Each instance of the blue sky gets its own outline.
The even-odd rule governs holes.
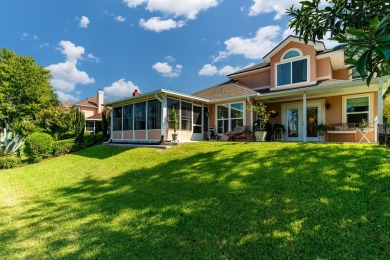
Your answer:
[[[14,51],[19,55],[34,57],[37,63],[51,70],[53,75],[52,84],[60,100],[75,102],[96,95],[97,89],[105,89],[105,99],[114,100],[130,96],[135,88],[144,93],[163,88],[189,94],[222,82],[228,80],[224,75],[253,64],[259,63],[264,55],[290,33],[288,29],[288,17],[283,14],[285,9],[299,1],[281,1],[249,0],[111,0],[56,1],[48,0],[26,1],[22,0],[2,1],[0,21],[0,48],[4,47]]]

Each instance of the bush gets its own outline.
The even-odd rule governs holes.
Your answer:
[[[17,166],[21,165],[21,159],[19,157],[13,156],[4,156],[0,157],[0,169],[8,169],[13,168]]]
[[[83,142],[83,146],[88,147],[93,146],[99,144],[101,144],[103,141],[103,134],[104,133],[100,132],[99,133],[91,135],[84,136]]]
[[[70,139],[58,141],[55,141],[53,145],[53,155],[56,156],[67,154],[71,152],[73,148],[74,144],[74,138]]]
[[[49,134],[43,133],[34,133],[32,134],[26,138],[25,143],[25,152],[31,162],[39,162],[41,159],[52,155],[53,147],[53,143],[54,143],[53,139]]]

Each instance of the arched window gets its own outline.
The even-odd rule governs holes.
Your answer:
[[[301,53],[299,51],[295,50],[291,50],[289,51],[284,55],[282,59],[284,60],[292,58],[301,56]]]

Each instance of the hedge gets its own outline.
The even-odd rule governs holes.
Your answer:
[[[33,133],[26,138],[25,143],[25,150],[24,150],[30,161],[34,162],[38,162],[43,158],[51,156],[53,151],[53,143],[54,143],[53,139],[49,134],[45,133]]]

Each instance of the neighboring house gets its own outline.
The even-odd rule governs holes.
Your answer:
[[[110,101],[104,100],[104,91],[99,89],[97,93],[96,97],[88,98],[77,103],[74,103],[61,101],[60,104],[63,107],[70,107],[75,106],[79,108],[83,112],[85,116],[85,130],[93,133],[97,133],[103,129],[101,124],[102,118],[103,103],[106,103]]]
[[[276,110],[277,116],[269,120],[271,124],[283,124],[287,130],[283,137],[284,141],[320,141],[316,126],[322,122],[333,127],[345,123],[358,123],[363,119],[369,120],[372,131],[366,135],[371,142],[376,140],[376,123],[381,124],[383,116],[382,105],[382,97],[390,83],[390,76],[373,79],[369,87],[360,79],[352,79],[352,70],[345,66],[343,50],[334,51],[326,49],[324,43],[319,41],[305,44],[296,37],[290,36],[263,57],[264,62],[228,75],[228,81],[189,95],[163,89],[148,93],[108,103],[113,109],[111,124],[111,139],[115,142],[153,142],[159,140],[161,135],[166,140],[171,140],[172,128],[171,110],[174,106],[178,110],[179,124],[178,139],[183,141],[196,140],[204,140],[209,128],[214,128],[218,134],[222,134],[238,125],[245,125],[251,130],[256,120],[256,115],[247,109],[260,101],[267,105],[267,110]],[[332,137],[332,141],[353,141],[350,135],[341,131]],[[362,137],[362,133],[356,132],[357,141]]]

